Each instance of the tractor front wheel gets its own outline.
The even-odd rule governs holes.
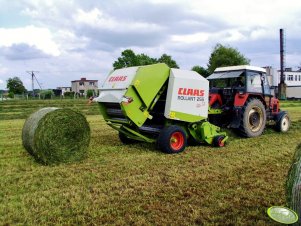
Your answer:
[[[289,130],[290,124],[290,120],[289,115],[285,112],[281,112],[276,122],[276,130],[280,132],[287,132]]]
[[[248,137],[255,137],[260,136],[263,132],[265,128],[266,124],[266,113],[265,108],[263,104],[260,100],[256,99],[249,99],[246,103],[242,110],[242,111],[239,130],[243,136]]]
[[[167,127],[163,128],[160,133],[157,140],[157,145],[160,150],[165,153],[172,154],[183,152],[187,144],[187,137],[185,132],[181,127],[174,125]]]

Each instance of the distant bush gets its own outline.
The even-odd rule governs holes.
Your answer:
[[[40,93],[41,98],[44,99],[51,99],[54,94],[55,93],[51,90],[42,90]]]
[[[94,91],[92,90],[87,90],[87,98],[89,98],[93,96],[94,96]]]
[[[14,98],[14,93],[13,92],[9,92],[8,95],[9,98]]]
[[[75,92],[73,91],[69,91],[71,92],[64,92],[63,96],[64,94],[64,97],[74,97]]]

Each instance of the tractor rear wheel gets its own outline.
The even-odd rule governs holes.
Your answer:
[[[172,154],[183,152],[187,144],[187,137],[185,132],[181,127],[174,125],[167,127],[163,128],[160,133],[157,140],[157,145],[160,150],[165,153]]]
[[[290,120],[289,116],[286,112],[282,112],[279,114],[281,114],[278,118],[278,120],[276,122],[276,130],[280,132],[287,132],[289,130],[290,124]]]
[[[263,132],[265,128],[266,122],[266,113],[265,108],[263,104],[260,100],[251,98],[246,103],[242,110],[242,111],[239,130],[243,136],[248,137],[255,137],[260,136]]]

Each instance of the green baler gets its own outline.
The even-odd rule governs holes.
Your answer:
[[[220,128],[209,123],[207,119],[208,117],[208,102],[209,82],[196,72],[176,69],[170,69],[165,63],[151,65],[125,68],[112,71],[102,85],[99,96],[93,100],[98,102],[103,116],[108,125],[119,131],[119,137],[122,142],[126,144],[132,143],[135,141],[144,141],[152,143],[157,143],[159,149],[167,153],[178,153],[184,150],[188,143],[203,143],[212,144],[216,146],[224,146],[225,142],[228,138],[225,132],[220,132]]]

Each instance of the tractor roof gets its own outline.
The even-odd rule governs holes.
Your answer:
[[[246,65],[240,65],[238,66],[232,66],[216,68],[214,72],[232,71],[241,70],[250,70],[255,71],[266,72],[266,69],[265,69],[261,67]]]

